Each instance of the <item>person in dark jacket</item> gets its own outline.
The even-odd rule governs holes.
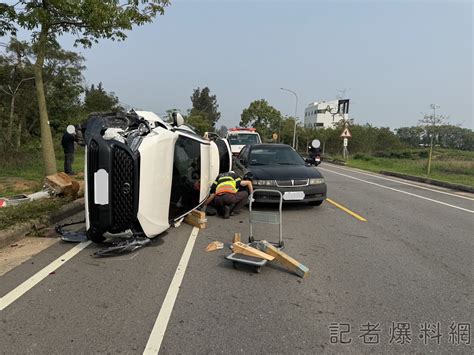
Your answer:
[[[62,137],[61,144],[63,148],[64,154],[64,172],[70,175],[75,175],[72,169],[72,165],[74,161],[75,143],[76,138],[75,135],[75,129],[73,125],[69,125],[66,130]]]

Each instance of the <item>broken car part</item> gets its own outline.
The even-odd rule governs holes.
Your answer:
[[[82,221],[63,224],[59,224],[55,226],[55,230],[59,235],[62,240],[68,242],[73,242],[77,243],[87,241],[87,237],[85,233],[85,231],[69,231],[64,229],[64,227],[72,226],[73,225],[84,224],[86,220],[82,220]]]
[[[119,240],[112,243],[112,245],[94,253],[94,256],[98,257],[102,257],[115,256],[126,253],[132,252],[147,245],[151,243],[151,239],[141,236],[141,237],[138,236],[124,240]]]

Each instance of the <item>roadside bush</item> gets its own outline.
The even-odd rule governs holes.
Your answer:
[[[456,161],[433,161],[433,169],[437,171],[452,174],[457,174],[474,176],[474,161],[467,161],[460,160]]]
[[[423,159],[427,159],[429,155],[429,151],[427,150],[422,150],[418,152],[418,154],[419,158]]]
[[[408,151],[393,151],[395,152],[391,152],[389,157],[393,159],[413,159],[412,152]]]
[[[390,152],[381,151],[377,151],[373,153],[373,156],[379,158],[390,158]]]
[[[373,157],[365,155],[361,153],[358,153],[353,156],[353,159],[367,161],[373,160]]]

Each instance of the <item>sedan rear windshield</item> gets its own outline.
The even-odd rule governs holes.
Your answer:
[[[228,139],[231,145],[248,145],[257,144],[261,143],[257,134],[236,134],[234,135],[230,135],[229,134]]]
[[[289,147],[269,147],[267,148],[256,148],[251,150],[249,158],[249,164],[252,165],[304,165],[305,163],[301,156],[295,151]]]

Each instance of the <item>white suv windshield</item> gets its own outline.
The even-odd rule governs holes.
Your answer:
[[[261,143],[257,134],[237,134],[233,135],[229,135],[228,139],[231,145],[246,145],[257,144]]]

